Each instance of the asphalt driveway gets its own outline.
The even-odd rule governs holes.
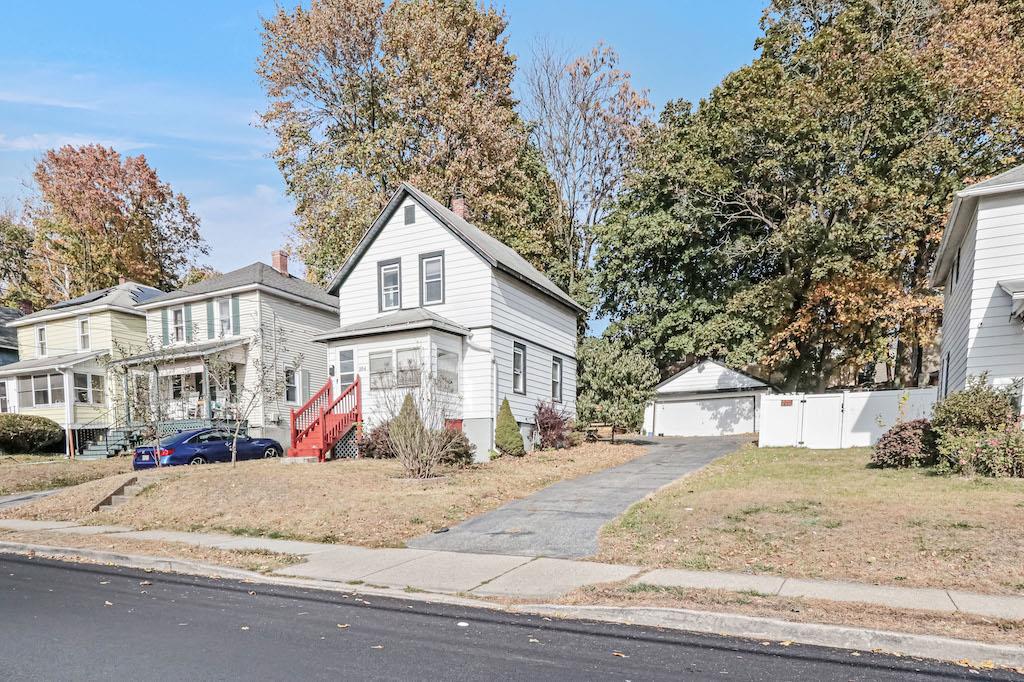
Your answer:
[[[582,477],[557,483],[527,497],[504,505],[493,511],[466,521],[441,533],[433,533],[412,539],[407,544],[410,548],[566,558],[580,558],[594,555],[598,548],[598,532],[603,525],[619,516],[633,504],[651,493],[700,468],[715,459],[731,452],[750,440],[749,435],[708,438],[660,438],[650,444],[648,453],[626,464]]]

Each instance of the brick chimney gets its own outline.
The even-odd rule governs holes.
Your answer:
[[[465,219],[465,197],[460,193],[456,193],[451,200],[451,211],[461,218]]]
[[[282,250],[276,250],[272,252],[272,267],[283,275],[288,276],[288,254]]]

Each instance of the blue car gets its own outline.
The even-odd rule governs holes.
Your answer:
[[[194,465],[216,462],[230,462],[233,433],[224,429],[212,428],[184,431],[161,439],[159,453],[155,453],[155,444],[136,447],[133,462],[133,470],[153,468],[157,466],[157,454],[160,466],[183,465],[187,464]],[[283,449],[277,441],[267,438],[252,438],[240,435],[237,444],[238,449],[237,461],[281,456]]]

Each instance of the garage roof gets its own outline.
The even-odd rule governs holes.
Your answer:
[[[746,391],[772,388],[767,382],[740,370],[733,369],[716,360],[705,359],[696,362],[658,384],[655,388],[657,394],[674,394],[705,393],[731,391]]]

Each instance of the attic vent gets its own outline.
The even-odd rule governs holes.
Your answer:
[[[404,207],[404,224],[408,225],[415,223],[415,205],[408,205]]]

